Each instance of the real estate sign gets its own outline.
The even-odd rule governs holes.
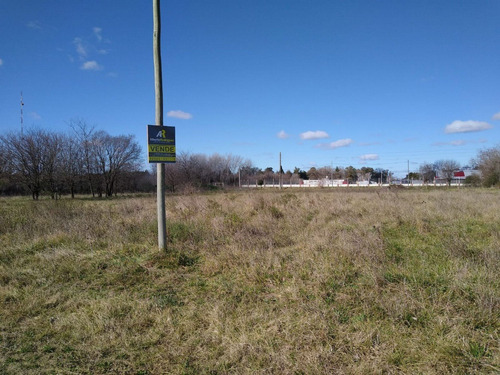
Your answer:
[[[175,133],[175,127],[167,126],[148,125],[148,163],[176,163]]]

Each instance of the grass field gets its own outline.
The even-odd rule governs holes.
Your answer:
[[[417,374],[500,374],[500,190],[318,189],[305,190],[249,191],[167,197],[169,251],[159,252],[156,245],[156,205],[154,197],[130,197],[105,200],[83,199],[34,202],[26,198],[0,198],[0,374]]]

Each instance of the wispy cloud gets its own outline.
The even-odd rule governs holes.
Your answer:
[[[290,137],[289,133],[288,135],[284,130],[281,130],[281,131],[277,133],[277,137],[281,139],[286,139]]]
[[[0,66],[4,65],[3,64],[3,61],[0,57]]]
[[[96,55],[107,55],[109,51],[101,46],[101,42],[110,43],[108,39],[103,39],[102,32],[102,28],[98,27],[92,27],[92,37],[75,37],[72,42],[74,46],[76,54],[76,58],[70,57],[71,62],[78,60],[82,62],[81,69],[84,70],[104,70],[103,66],[98,63],[95,59]],[[93,39],[96,38],[97,42]]]
[[[353,143],[353,140],[349,138],[345,139],[340,139],[336,141],[329,143],[324,143],[317,145],[318,148],[329,149],[334,149],[342,147],[346,147]]]
[[[75,45],[76,51],[79,57],[82,59],[86,58],[88,54],[87,48],[84,44],[84,41],[81,39],[83,38],[76,37],[75,39],[74,37],[73,44]]]
[[[167,116],[170,117],[186,120],[191,119],[193,116],[189,113],[179,110],[172,110],[168,112],[167,111]]]
[[[39,21],[30,21],[25,25],[29,28],[35,30],[40,30],[42,29],[41,25]]]
[[[379,155],[377,154],[365,154],[360,156],[360,160],[364,161],[377,160],[379,159]]]
[[[376,141],[374,142],[358,142],[358,145],[361,146],[368,146],[379,145],[383,143]]]
[[[457,133],[472,132],[476,132],[491,129],[493,126],[486,122],[476,121],[471,120],[467,121],[461,121],[457,120],[446,126],[445,133]]]
[[[102,40],[102,28],[98,27],[94,27],[93,30],[94,35],[100,43]]]
[[[304,140],[308,140],[319,139],[328,138],[329,136],[327,132],[318,130],[316,131],[308,131],[300,134],[300,138]]]
[[[41,116],[36,112],[30,112],[30,115],[32,119],[36,120],[40,120],[41,118]]]
[[[87,70],[96,71],[101,70],[104,68],[94,60],[90,61],[87,61],[82,64],[81,67],[82,70]]]
[[[432,143],[432,146],[439,146],[437,147],[446,146],[463,146],[469,144],[484,143],[484,140],[480,140],[476,141],[472,140],[464,141],[466,140],[452,140],[454,141],[446,142],[436,142]]]
[[[410,143],[420,140],[419,139],[418,137],[409,137],[404,139],[403,138],[403,142]]]
[[[497,113],[492,116],[492,120],[500,120],[500,112]]]

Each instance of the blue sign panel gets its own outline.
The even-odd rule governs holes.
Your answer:
[[[167,126],[148,125],[148,163],[176,163],[175,133],[175,127]]]

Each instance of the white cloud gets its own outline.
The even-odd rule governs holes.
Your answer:
[[[379,155],[377,154],[365,154],[360,156],[360,159],[364,161],[371,160],[377,160],[379,159]]]
[[[102,28],[98,27],[94,27],[93,30],[93,32],[95,36],[98,40],[99,42],[102,41]]]
[[[92,70],[96,71],[98,70],[102,70],[102,66],[101,66],[94,60],[90,61],[87,61],[82,64],[81,69],[84,70]]]
[[[286,139],[290,137],[289,133],[288,135],[284,130],[281,130],[281,131],[277,133],[277,137],[281,139]]]
[[[187,120],[192,118],[193,116],[189,113],[184,112],[180,110],[172,110],[168,112],[167,111],[167,116],[170,117]]]
[[[42,28],[39,21],[31,21],[26,24],[27,27],[36,30],[41,30]]]
[[[79,55],[82,59],[86,57],[88,53],[83,41],[81,38],[76,37],[75,39],[74,37],[73,44],[75,45],[77,54]]]
[[[346,139],[340,139],[336,141],[329,143],[324,143],[320,144],[317,146],[318,148],[331,149],[335,149],[337,148],[349,146],[353,141],[352,139],[348,138]]]
[[[3,61],[0,57],[0,66],[4,65],[3,64]]]
[[[318,131],[308,131],[300,134],[300,138],[304,140],[318,139],[327,138],[329,137],[328,133],[327,133],[324,131],[316,130]]]
[[[34,112],[31,112],[30,115],[34,120],[40,120],[41,118],[41,117],[38,113]]]
[[[486,130],[492,128],[492,125],[485,122],[469,120],[470,121],[461,121],[457,120],[446,126],[445,133],[453,133],[474,132]]]
[[[454,141],[446,142],[436,142],[432,143],[432,146],[442,147],[443,146],[462,146],[471,144],[484,143],[483,140],[467,140],[469,141],[461,140],[452,140]]]
[[[492,120],[500,120],[500,112],[497,113],[492,116]]]
[[[373,142],[359,142],[358,145],[361,146],[367,146],[380,145],[381,143],[382,142],[375,141]]]

